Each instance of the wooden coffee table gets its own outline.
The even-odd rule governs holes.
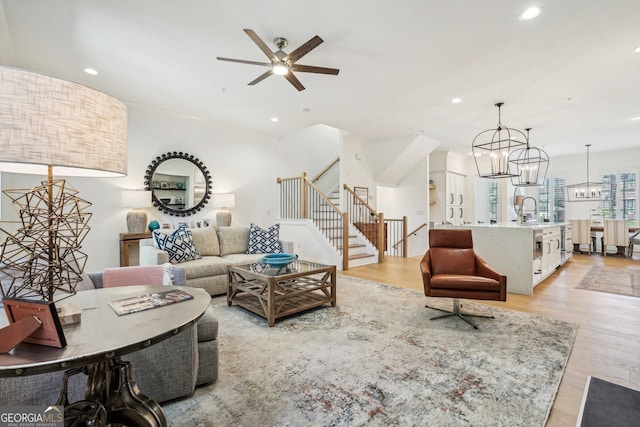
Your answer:
[[[276,319],[327,304],[336,305],[336,267],[307,261],[298,260],[281,269],[259,263],[238,265],[229,268],[228,278],[227,302],[230,307],[234,303],[254,313],[266,318],[270,327],[274,325]]]

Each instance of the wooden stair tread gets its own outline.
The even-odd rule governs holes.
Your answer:
[[[348,259],[350,260],[366,258],[372,257],[376,256],[373,254],[369,254],[366,253],[362,254],[357,254],[349,255]]]

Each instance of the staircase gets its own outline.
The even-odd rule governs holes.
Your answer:
[[[368,264],[376,263],[377,250],[371,244],[367,245],[367,242],[363,235],[351,224],[349,224],[348,247],[348,261],[349,267],[353,267]],[[343,236],[342,229],[332,229],[331,225],[336,220],[322,220],[331,212],[335,212],[328,203],[321,203],[312,215],[312,219],[324,235],[328,237],[332,243],[339,251],[343,251]],[[341,205],[340,191],[335,188],[331,193],[327,195],[328,200],[342,212]]]
[[[393,241],[387,242],[387,229],[391,230],[390,221],[395,221],[401,225],[398,230],[404,234],[405,225],[403,220],[385,220],[383,214],[377,212],[352,190],[345,184],[342,189],[335,189],[323,192],[303,173],[300,177],[278,178],[277,182],[280,186],[280,207],[281,227],[289,227],[289,231],[306,243],[318,241],[311,251],[317,259],[325,259],[327,263],[336,263],[346,270],[351,267],[381,262],[385,256],[387,249],[392,247]],[[383,239],[372,238],[371,234],[385,236]],[[374,230],[370,232],[373,224],[375,224]],[[357,221],[352,223],[352,219]]]

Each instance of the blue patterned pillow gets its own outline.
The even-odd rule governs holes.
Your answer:
[[[201,258],[199,253],[193,242],[191,231],[187,228],[182,226],[177,229],[172,233],[168,234],[154,230],[153,233],[154,238],[159,248],[160,249],[168,252],[170,262],[175,264],[185,261],[197,259]]]
[[[282,249],[279,236],[279,224],[274,225],[265,230],[255,224],[251,223],[250,227],[249,244],[246,253],[249,254],[274,253],[282,253]]]

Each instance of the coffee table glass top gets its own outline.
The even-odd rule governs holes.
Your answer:
[[[334,266],[301,260],[297,260],[284,267],[278,267],[272,266],[258,262],[249,264],[244,264],[233,266],[234,271],[242,271],[251,273],[257,275],[270,277],[279,276],[286,276],[291,275],[304,274],[319,270],[331,269]]]

